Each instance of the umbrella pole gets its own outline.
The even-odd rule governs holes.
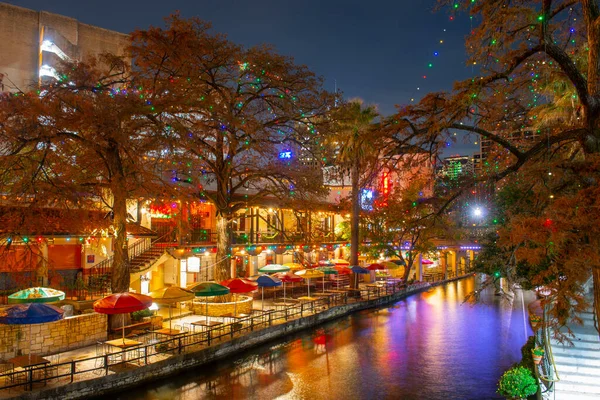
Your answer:
[[[123,339],[125,339],[124,335],[125,327],[125,314],[121,314],[122,316],[122,336],[123,344],[125,344],[125,340]]]
[[[286,286],[285,282],[283,282],[284,292],[284,303],[286,299]]]
[[[308,282],[307,288],[308,292],[308,297],[310,297],[310,279],[309,277]]]
[[[262,310],[264,310],[264,287],[261,287],[261,300]]]
[[[171,304],[168,305],[169,311],[169,329],[171,332],[172,328],[172,317],[171,308]]]
[[[208,323],[209,320],[208,311],[208,302],[207,300],[209,299],[206,299],[205,304],[206,314],[205,319]]]
[[[325,275],[323,275],[323,283],[322,281],[323,285],[323,294],[325,291]]]
[[[237,314],[237,296],[238,295],[234,294],[234,318]]]

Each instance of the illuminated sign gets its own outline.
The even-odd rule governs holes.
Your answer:
[[[287,151],[287,150],[279,153],[279,159],[291,159],[292,157],[292,151]]]

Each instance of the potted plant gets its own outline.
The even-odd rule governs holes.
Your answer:
[[[537,382],[530,369],[522,366],[518,366],[510,369],[503,374],[498,384],[497,393],[509,399],[522,399],[535,394],[538,388]]]
[[[542,322],[542,318],[539,316],[534,314],[530,314],[529,318],[531,326],[534,331],[538,329],[539,329],[540,326]]]
[[[534,364],[538,365],[541,361],[542,358],[544,354],[544,349],[540,347],[536,347],[532,349],[532,356]]]

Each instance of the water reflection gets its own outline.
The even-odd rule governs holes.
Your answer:
[[[395,399],[480,399],[495,398],[495,384],[502,372],[520,358],[520,348],[526,339],[521,296],[516,296],[512,302],[507,302],[492,293],[484,293],[485,304],[462,304],[465,295],[476,287],[475,277],[432,289],[428,292],[405,299],[385,308],[360,312],[352,316],[327,324],[321,328],[291,336],[278,343],[260,347],[240,355],[233,360],[217,363],[190,371],[175,378],[119,394],[120,399],[150,400],[167,399]],[[525,295],[525,302],[532,301],[532,296]]]

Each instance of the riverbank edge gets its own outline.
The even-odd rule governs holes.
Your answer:
[[[139,386],[145,383],[168,377],[189,369],[223,359],[256,346],[264,344],[287,335],[318,326],[322,324],[351,314],[362,310],[379,307],[428,290],[437,286],[462,279],[472,275],[467,274],[459,277],[433,283],[428,286],[417,288],[409,292],[400,292],[375,299],[332,307],[322,312],[265,328],[201,350],[173,356],[167,359],[127,371],[83,381],[75,382],[60,386],[22,394],[11,399],[34,400],[59,399],[68,400],[89,399],[116,393]]]

